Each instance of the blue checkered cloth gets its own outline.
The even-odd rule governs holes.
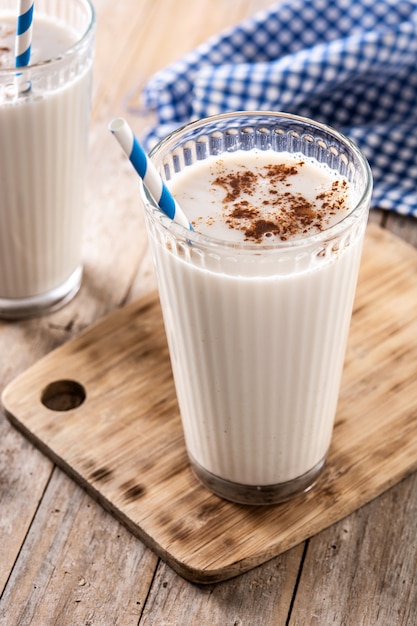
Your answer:
[[[337,128],[354,140],[364,152],[370,162],[374,177],[373,206],[417,216],[417,0],[321,0],[288,0],[279,3],[210,39],[170,66],[154,75],[144,89],[143,98],[145,108],[156,113],[156,124],[144,139],[147,149],[169,132],[191,120],[233,110],[279,110],[312,118]]]

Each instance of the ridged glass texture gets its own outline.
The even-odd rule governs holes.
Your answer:
[[[225,114],[191,125],[173,135],[159,145],[151,156],[166,181],[177,171],[211,155],[233,150],[257,148],[302,153],[329,164],[352,182],[356,195],[356,206],[344,220],[326,231],[302,240],[282,242],[277,245],[231,244],[192,233],[164,217],[144,194],[149,238],[155,265],[175,381],[188,452],[200,479],[220,495],[237,501],[262,503],[262,497],[251,497],[266,488],[269,492],[267,502],[277,502],[308,488],[317,477],[314,468],[320,470],[330,445],[371,192],[371,179],[368,165],[356,148],[341,136],[324,127],[299,118],[277,114]],[[234,494],[233,485],[248,487],[244,496]],[[311,472],[310,483],[296,480]],[[208,477],[219,477],[219,483],[203,479],[206,471]]]
[[[88,0],[36,0],[35,13],[51,16],[68,24],[80,38],[78,43],[58,58],[23,69],[19,84],[30,87],[18,94],[15,71],[11,69],[0,69],[0,148],[1,152],[0,185],[0,317],[25,317],[63,304],[79,289],[82,274],[81,261],[82,229],[91,92],[94,34],[94,12]],[[0,0],[0,11],[16,11],[16,1]]]

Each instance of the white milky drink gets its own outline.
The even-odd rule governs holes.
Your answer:
[[[194,472],[210,490],[226,498],[243,503],[268,503],[281,501],[311,487],[323,467],[330,446],[369,203],[371,183],[368,167],[354,146],[311,122],[279,114],[241,114],[226,115],[200,122],[162,143],[152,156],[194,229],[191,233],[167,220],[147,202],[147,221],[187,449]]]
[[[79,289],[82,272],[81,251],[91,91],[94,31],[94,12],[88,0],[35,0],[33,35],[30,67],[18,69],[22,76],[17,78],[14,68],[14,45],[16,29],[16,2],[0,0],[0,301],[0,317],[22,317],[53,308],[66,302]]]

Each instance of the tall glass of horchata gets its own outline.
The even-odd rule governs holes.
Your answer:
[[[167,218],[143,191],[149,240],[156,270],[161,303],[187,450],[194,473],[209,490],[231,501],[252,504],[268,504],[283,501],[311,488],[322,470],[330,445],[365,229],[367,221],[372,184],[370,169],[359,149],[338,132],[314,121],[282,113],[264,112],[236,112],[197,121],[178,130],[159,143],[149,155],[195,230],[191,231]]]
[[[0,285],[0,317],[7,318],[25,317],[53,309],[67,302],[79,289],[82,275],[81,253],[84,192],[86,175],[88,131],[89,126],[95,21],[93,6],[89,0],[36,0],[34,7],[31,32],[30,56],[23,66],[18,66],[15,49],[18,1],[14,0],[0,0]]]

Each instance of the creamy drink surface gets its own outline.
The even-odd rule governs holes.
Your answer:
[[[150,227],[151,238],[162,306],[187,447],[191,460],[217,477],[243,485],[276,485],[300,477],[324,460],[330,444],[361,252],[364,226],[359,235],[343,242],[312,245],[312,252],[302,254],[296,244],[300,239],[323,232],[332,224],[346,217],[357,201],[348,182],[334,170],[300,155],[270,151],[239,150],[198,161],[174,174],[167,184],[196,231],[208,236],[231,242],[227,251],[219,261],[214,244],[205,255],[199,253],[199,243],[177,246],[174,239],[159,240],[155,230]],[[270,249],[279,242],[286,247],[279,259]],[[251,250],[243,250],[245,242]]]
[[[35,13],[33,24],[33,34],[32,39],[30,63],[34,64],[55,58],[70,48],[78,39],[77,33],[64,24],[46,16],[40,17]],[[13,68],[15,63],[16,16],[6,12],[0,13],[0,68]]]
[[[91,60],[68,61],[65,67],[54,61],[44,64],[42,72],[35,67],[45,61],[57,59],[76,44],[83,34],[59,20],[43,14],[35,4],[32,47],[29,74],[33,79],[24,84],[29,88],[17,94],[12,72],[7,83],[3,70],[14,67],[14,42],[16,30],[16,17],[8,13],[0,13],[0,151],[0,304],[19,299],[23,301],[53,291],[78,272],[81,277],[81,237],[91,83]]]
[[[299,154],[252,150],[227,153],[200,162],[176,175],[169,184],[172,193],[192,224],[195,230],[209,236],[229,241],[244,241],[269,244],[273,244],[278,240],[301,238],[324,230],[345,217],[353,200],[349,197],[349,182],[325,164],[320,164]]]

